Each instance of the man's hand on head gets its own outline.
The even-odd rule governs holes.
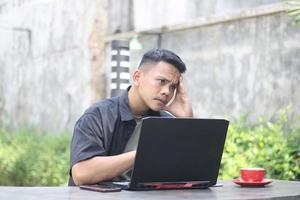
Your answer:
[[[193,117],[193,113],[192,106],[186,94],[184,87],[183,81],[183,77],[181,75],[175,98],[171,104],[166,106],[164,109],[177,117]]]

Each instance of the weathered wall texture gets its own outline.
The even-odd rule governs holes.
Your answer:
[[[288,18],[283,12],[271,13],[247,18],[243,18],[243,10],[254,9],[280,2],[282,0],[253,0],[249,1],[231,0],[214,0],[210,1],[198,0],[108,0],[44,0],[18,0],[0,1],[0,126],[18,127],[24,125],[32,125],[51,130],[71,130],[76,120],[88,106],[97,100],[108,96],[110,65],[110,38],[121,39],[118,35],[127,34],[125,38],[130,39],[134,36],[129,32],[137,32],[139,39],[143,45],[143,50],[131,50],[131,70],[135,68],[144,52],[159,45],[158,36],[140,32],[154,28],[200,21],[217,19],[215,23],[169,32],[161,33],[161,47],[171,49],[178,53],[187,64],[188,70],[184,77],[188,93],[193,103],[197,117],[211,117],[238,116],[249,112],[252,117],[265,116],[270,119],[278,109],[291,106],[292,117],[300,114],[300,96],[297,87],[300,81],[299,51],[300,47],[300,28],[290,27]],[[225,19],[234,13],[242,16],[229,21]],[[154,32],[161,32],[158,28]]]
[[[188,31],[171,34],[164,34],[162,47],[173,49],[181,55],[186,62],[189,68],[185,78],[189,94],[196,109],[196,114],[203,117],[230,116],[237,116],[248,113],[253,117],[264,116],[269,119],[280,109],[291,106],[292,110],[291,116],[296,115],[300,116],[300,95],[297,91],[300,83],[300,28],[295,29],[289,25],[289,22],[285,14],[272,15],[223,23]],[[184,49],[180,44],[184,44],[190,48]]]
[[[259,16],[255,16],[248,18],[243,17],[242,11],[239,18],[224,22],[222,17],[218,16],[216,22],[208,25],[201,26],[191,29],[187,29],[161,34],[161,47],[171,49],[178,53],[186,63],[188,68],[184,78],[186,85],[187,91],[193,103],[196,116],[201,117],[226,117],[230,119],[249,113],[250,119],[256,119],[260,116],[270,119],[274,118],[280,109],[290,108],[290,113],[289,115],[291,122],[298,123],[297,119],[300,114],[300,96],[298,87],[300,83],[300,26],[291,28],[290,21],[285,12],[281,12]],[[143,52],[149,49],[157,47],[157,40],[158,36],[140,33],[139,38],[144,47],[142,50],[133,50],[131,58],[132,68],[136,67]],[[264,10],[268,12],[268,7]],[[224,15],[225,20],[228,15]],[[235,9],[234,13],[238,13]]]
[[[146,30],[150,28],[156,28],[161,26],[182,23],[201,17],[206,17],[222,15],[238,11],[238,10],[252,8],[267,5],[278,2],[282,2],[282,0],[252,0],[248,1],[244,0],[212,0],[208,1],[202,0],[160,0],[134,0],[133,4],[134,6],[134,28],[138,31]]]
[[[94,28],[96,21],[98,15],[94,14],[99,5],[97,1],[71,0],[51,0],[45,1],[33,0],[29,1],[12,1],[2,6],[0,17],[0,87],[0,125],[3,126],[15,127],[27,125],[32,125],[41,127],[50,130],[71,130],[75,121],[82,112],[91,102],[94,98],[99,98],[99,95],[95,97],[94,93],[99,93],[100,89],[93,86],[97,80],[92,75],[95,70],[95,60],[103,59],[100,52],[102,47],[98,45],[98,41],[92,40],[92,33],[97,34]],[[98,57],[92,59],[94,51],[98,51]],[[101,74],[98,69],[97,75]],[[101,36],[97,40],[101,40]]]

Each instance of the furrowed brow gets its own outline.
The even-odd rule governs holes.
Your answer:
[[[167,77],[160,76],[157,78],[162,79],[168,82],[170,82],[172,81],[166,78]]]

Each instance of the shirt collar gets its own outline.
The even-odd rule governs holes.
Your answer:
[[[120,95],[119,100],[120,114],[122,122],[123,121],[127,121],[134,120],[134,116],[129,105],[128,94],[128,92],[130,88],[130,86]]]
[[[133,120],[135,119],[131,109],[129,105],[128,92],[131,86],[129,86],[119,97],[119,102],[120,112],[121,120],[124,121],[128,121]],[[150,110],[146,113],[145,113],[144,117],[149,116],[161,116],[161,112],[157,112],[152,110]]]

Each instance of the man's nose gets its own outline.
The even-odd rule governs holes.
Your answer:
[[[163,87],[161,91],[162,94],[168,97],[170,94],[171,93],[170,86],[167,85],[163,86]]]

